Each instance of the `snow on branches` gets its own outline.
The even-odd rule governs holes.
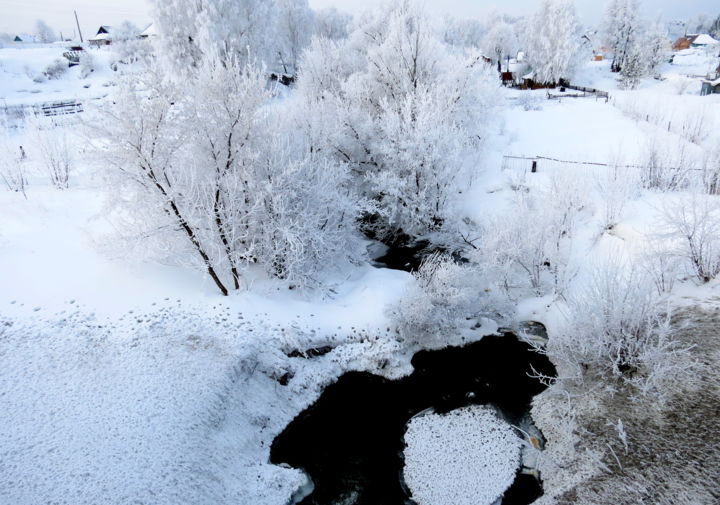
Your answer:
[[[151,74],[141,83],[126,82],[115,110],[110,111],[99,134],[109,148],[107,153],[114,168],[114,198],[134,230],[134,235],[180,261],[190,256],[212,279],[222,293],[241,288],[241,274],[256,264],[268,276],[281,278],[297,286],[317,285],[319,271],[347,260],[355,260],[363,254],[355,236],[354,221],[360,211],[358,200],[346,191],[347,167],[316,158],[285,125],[281,111],[274,107],[264,70],[230,60],[219,61],[207,60],[197,78],[181,83],[164,82]]]

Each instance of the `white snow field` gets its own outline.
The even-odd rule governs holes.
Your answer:
[[[35,126],[30,124],[0,132],[0,144],[16,154],[21,144],[26,152],[27,196],[0,188],[0,505],[62,504],[285,505],[306,480],[301,472],[267,464],[273,438],[331,382],[347,370],[366,370],[394,377],[410,372],[408,349],[398,342],[387,309],[400,301],[414,280],[410,274],[361,264],[335,273],[326,290],[295,292],[262,277],[251,281],[245,291],[223,298],[204,274],[183,265],[141,258],[118,245],[112,212],[106,205],[105,169],[87,148],[76,117],[62,124],[75,155],[68,190],[55,190],[43,170]],[[610,101],[587,98],[547,100],[544,92],[504,91],[506,107],[490,140],[474,184],[458,204],[466,217],[479,223],[512,223],[513,200],[518,193],[540,194],[548,202],[558,202],[572,194],[581,196],[564,295],[583,285],[592,269],[614,254],[641,255],[652,237],[665,232],[661,211],[673,202],[690,202],[693,196],[682,187],[672,193],[640,187],[604,168],[540,161],[538,173],[531,175],[525,161],[503,167],[503,155],[552,157],[561,160],[624,164],[643,163],[653,148],[669,162],[696,168],[720,142],[720,95],[699,97],[699,75],[706,72],[712,61],[704,51],[686,50],[661,69],[664,80],[645,79],[636,91],[620,91],[607,62],[591,62],[581,72],[576,83],[610,91]],[[488,409],[469,408],[444,416],[422,416],[409,424],[408,482],[422,505],[490,503],[506,489],[518,465],[520,439]],[[95,51],[99,69],[83,79],[76,67],[60,78],[35,82],[36,75],[62,53],[62,47],[0,48],[0,105],[32,105],[53,100],[112,98],[114,75],[106,63],[112,58],[105,49]],[[513,301],[511,319],[545,322],[551,335],[563,326],[563,296],[533,296],[529,290]],[[702,300],[717,296],[717,280],[699,288],[685,271],[672,292]],[[316,359],[288,358],[288,352],[329,344],[335,350]],[[82,121],[97,121],[89,106]],[[450,486],[460,475],[466,486]]]
[[[492,408],[481,406],[469,406],[442,414],[430,413],[414,417],[408,424],[405,436],[406,447],[404,452],[405,462],[403,473],[405,481],[412,494],[412,499],[420,505],[492,505],[513,482],[520,462],[521,441],[511,425],[499,418]]]

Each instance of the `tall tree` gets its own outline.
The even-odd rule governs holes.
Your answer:
[[[482,144],[493,95],[498,85],[496,76],[476,51],[465,54],[444,44],[425,12],[412,2],[400,2],[366,17],[345,42],[315,41],[305,56],[298,86],[301,93],[320,98],[309,99],[306,117],[319,119],[306,125],[306,129],[327,132],[325,136],[315,133],[320,151],[330,154],[349,166],[358,190],[377,205],[377,213],[366,224],[377,236],[391,241],[402,232],[415,236],[453,230],[452,195],[465,190],[471,182],[473,160]]]
[[[613,54],[613,58],[610,69],[614,72],[620,72],[627,58],[633,50],[632,47],[638,43],[642,33],[642,26],[638,12],[638,0],[611,0],[607,8],[604,26],[607,42]]]
[[[36,22],[35,35],[37,36],[37,40],[42,43],[51,43],[57,40],[57,37],[54,31],[45,21],[38,19]]]
[[[276,0],[277,6],[277,34],[280,45],[280,62],[285,73],[296,74],[298,61],[302,52],[308,45],[314,30],[314,13],[310,8],[307,0]]]
[[[580,48],[580,40],[573,0],[544,0],[539,10],[528,23],[527,46],[527,59],[534,72],[536,81],[546,84],[556,84],[562,79],[570,79],[577,65]]]

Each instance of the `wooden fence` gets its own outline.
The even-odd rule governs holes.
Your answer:
[[[20,126],[30,117],[52,117],[76,114],[84,112],[83,104],[75,100],[69,100],[67,101],[49,102],[33,105],[26,105],[0,106],[0,123],[7,127],[16,127]]]
[[[533,173],[561,168],[565,167],[569,165],[581,167],[606,167],[636,169],[647,169],[647,166],[637,165],[612,164],[588,161],[566,160],[542,156],[520,156],[504,155],[501,166],[502,170],[510,170],[528,172]],[[661,167],[655,169],[671,171],[692,171],[703,170],[700,168]]]
[[[576,98],[580,98],[589,96],[593,96],[597,99],[600,98],[604,98],[606,103],[609,101],[609,93],[597,89],[580,86],[570,85],[565,85],[564,89],[579,91],[580,93],[555,94],[548,90],[547,95],[548,99]]]

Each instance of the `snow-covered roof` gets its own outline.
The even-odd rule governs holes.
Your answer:
[[[707,34],[702,34],[698,36],[693,40],[693,44],[698,45],[711,45],[720,44],[720,42],[716,40],[711,36]]]
[[[706,82],[710,84],[712,87],[720,85],[720,78],[718,78],[714,80],[707,80],[703,81]]]
[[[156,27],[154,23],[151,23],[147,28],[140,33],[140,37],[146,37],[155,36],[157,35],[157,31]]]
[[[99,33],[93,38],[88,40],[92,41],[96,41],[107,40],[111,39],[111,37],[109,33]]]

